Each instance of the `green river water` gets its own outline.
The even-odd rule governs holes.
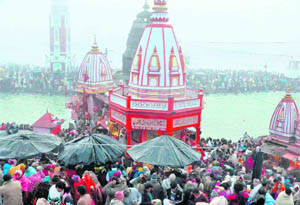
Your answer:
[[[268,134],[268,128],[270,119],[275,108],[281,99],[286,94],[283,92],[272,92],[268,93],[234,94],[219,94],[204,96],[204,109],[202,113],[202,137],[208,137],[219,138],[223,137],[227,139],[237,140],[246,130],[249,135],[254,137]],[[0,93],[0,122],[12,122],[28,124],[32,124],[48,110],[51,113],[58,117],[66,120],[63,126],[67,127],[71,116],[70,111],[65,108],[65,105],[67,98],[63,96],[50,96],[27,94],[12,95]],[[292,94],[292,95],[298,105],[300,106],[300,93]]]

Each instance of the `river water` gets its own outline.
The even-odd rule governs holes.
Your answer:
[[[204,137],[223,138],[236,140],[247,131],[250,136],[259,136],[268,134],[268,128],[270,119],[274,110],[281,99],[286,94],[283,92],[268,92],[270,93],[233,94],[217,94],[204,96],[204,109],[202,113],[202,136]],[[13,122],[27,124],[32,124],[48,110],[51,113],[58,117],[66,120],[63,126],[67,127],[70,120],[71,115],[69,110],[65,109],[65,105],[67,98],[63,96],[50,96],[27,94],[11,95],[0,93],[0,122]],[[300,106],[300,93],[292,95],[298,105]]]

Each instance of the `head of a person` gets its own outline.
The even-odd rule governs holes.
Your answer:
[[[119,191],[115,193],[115,199],[121,201],[125,200],[124,199],[124,195],[123,191]]]
[[[126,198],[129,197],[130,193],[130,189],[126,188],[123,192],[124,194],[125,199]]]
[[[113,176],[112,179],[113,182],[114,180],[116,184],[120,184],[121,182],[120,178],[117,176]]]
[[[198,188],[194,188],[192,192],[195,198],[196,196],[196,198],[199,197],[200,193],[199,189]]]
[[[64,191],[64,190],[66,186],[64,182],[62,181],[58,181],[55,186],[58,192],[60,192]]]
[[[15,178],[18,180],[22,177],[23,173],[21,170],[16,170],[14,174]]]
[[[176,175],[172,173],[172,175],[171,173],[169,177],[170,181],[170,182],[174,182],[176,179]]]
[[[3,181],[6,182],[10,181],[12,178],[11,174],[9,173],[5,174],[3,177]]]
[[[239,193],[242,191],[243,191],[244,187],[244,185],[240,182],[238,182],[234,184],[234,192],[238,194]]]
[[[59,176],[57,175],[53,175],[52,180],[51,178],[51,183],[54,184],[58,183],[60,180]]]
[[[253,185],[256,186],[260,184],[260,180],[255,178],[254,180],[253,178]]]
[[[210,197],[211,195],[211,199],[212,198],[218,197],[218,194],[214,189],[211,193]]]
[[[289,188],[291,187],[286,187],[285,192],[288,196],[290,196],[292,192],[293,191]]]
[[[223,183],[219,186],[222,187],[224,188],[224,190],[228,190],[230,188],[230,184],[227,182]]]
[[[171,182],[170,186],[172,191],[175,192],[177,189],[177,183],[175,182]]]
[[[87,193],[86,188],[84,185],[79,185],[81,186],[77,186],[77,191],[79,194],[81,196],[85,195]]]
[[[145,191],[147,192],[151,192],[152,186],[150,183],[146,183],[145,186]]]
[[[160,199],[155,199],[152,201],[152,205],[162,205],[162,203]]]

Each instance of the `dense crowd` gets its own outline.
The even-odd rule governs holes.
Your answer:
[[[189,88],[203,89],[205,93],[209,94],[218,93],[242,93],[257,92],[280,91],[285,91],[290,87],[295,93],[300,91],[300,78],[290,78],[283,74],[271,72],[261,71],[231,70],[208,70],[200,69],[187,74],[187,83]],[[45,68],[31,66],[11,65],[6,65],[2,68],[5,68],[5,72],[0,70],[0,92],[12,92],[16,93],[23,92],[49,94],[53,94],[64,95],[72,93],[75,85],[74,83],[77,77],[77,72],[72,72],[67,75],[60,73],[53,73],[45,71]],[[116,84],[119,84],[116,79]]]
[[[292,78],[288,77],[283,74],[267,72],[259,71],[249,71],[241,70],[237,71],[229,70],[198,70],[193,73],[187,75],[187,82],[189,87],[198,89],[201,88],[208,94],[217,93],[242,93],[257,92],[280,91],[285,91],[290,88],[295,92],[300,92],[300,78]]]
[[[259,140],[254,140],[245,135],[239,142],[233,142],[225,140],[201,139],[201,145],[205,152],[205,157],[191,165],[183,168],[160,167],[141,163],[137,163],[125,156],[121,158],[119,162],[104,165],[99,167],[93,164],[86,166],[79,164],[75,166],[66,166],[58,161],[54,155],[43,155],[34,159],[1,161],[0,182],[0,192],[4,205],[19,205],[23,204],[48,205],[74,204],[83,205],[154,205],[163,204],[196,205],[200,204],[225,205],[263,204],[292,205],[300,200],[300,190],[296,182],[300,180],[299,172],[295,169],[286,169],[290,166],[289,161],[265,155],[260,151],[260,147],[263,142]]]
[[[28,65],[23,66],[19,65],[7,65],[1,67],[6,69],[0,73],[0,92],[24,93],[32,93],[53,94],[66,95],[72,92],[74,84],[76,77],[76,73],[71,73],[66,76],[62,73],[53,73],[46,71],[46,68],[37,67]]]

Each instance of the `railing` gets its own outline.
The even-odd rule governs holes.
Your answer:
[[[127,108],[127,103],[126,98],[120,95],[114,94],[116,93],[111,93],[110,96],[110,101],[121,106],[125,108]]]
[[[109,96],[110,102],[111,102],[127,109],[157,111],[177,111],[189,109],[193,109],[197,108],[202,109],[203,107],[203,91],[201,90],[197,90],[187,89],[186,92],[186,99],[174,100],[174,98],[170,98],[166,101],[162,100],[152,100],[136,99],[132,99],[131,96],[128,96],[128,87],[122,86],[121,87],[114,90],[110,91],[110,98]]]
[[[153,110],[168,111],[168,101],[153,101],[141,100],[131,99],[130,104],[130,108],[132,109],[149,110]]]

